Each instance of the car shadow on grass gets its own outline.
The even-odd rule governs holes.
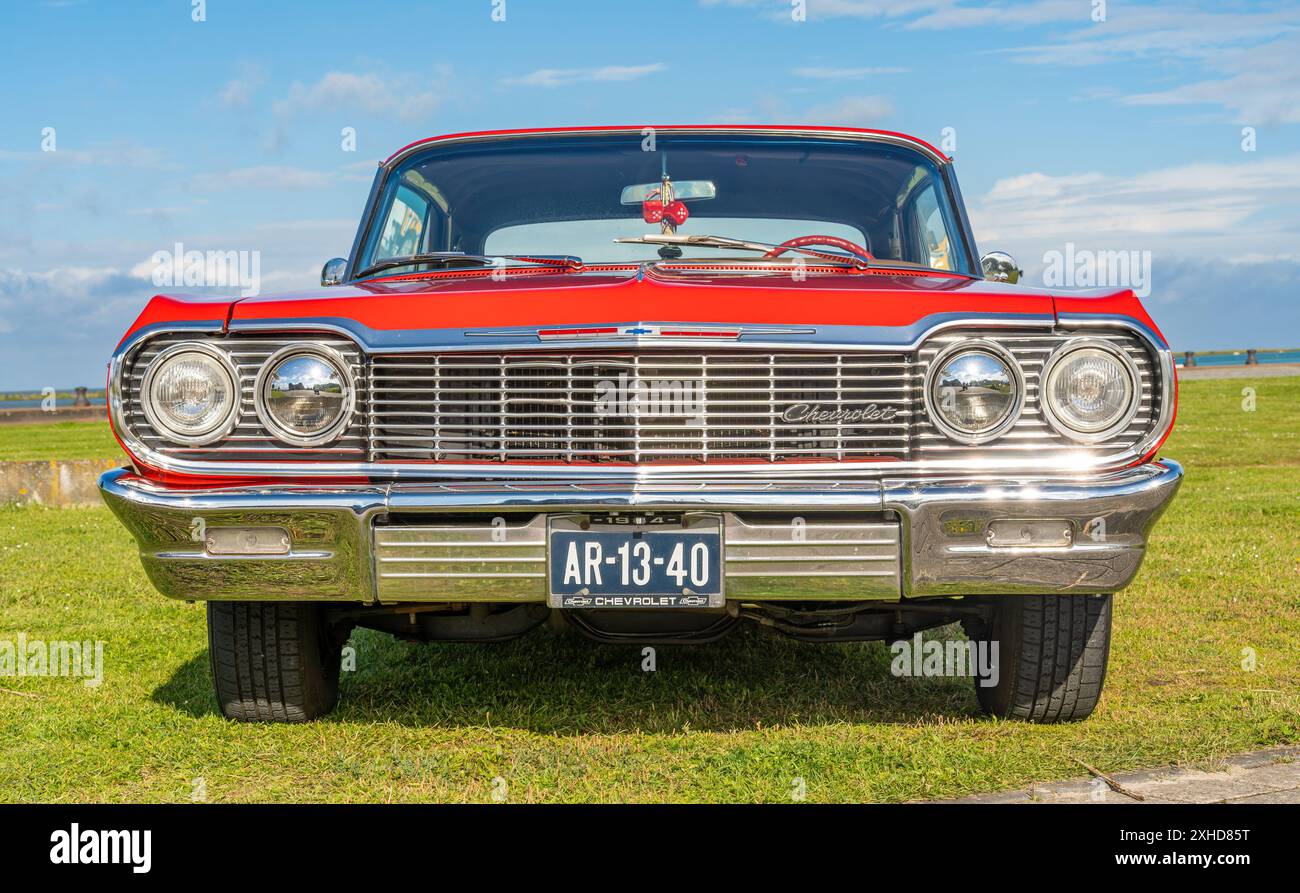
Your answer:
[[[896,677],[890,673],[891,653],[883,643],[829,645],[798,642],[743,626],[729,637],[708,645],[655,646],[652,653],[638,645],[605,645],[543,628],[512,642],[492,644],[427,644],[403,642],[369,630],[354,631],[355,669],[344,667],[339,707],[322,722],[391,722],[413,727],[473,727],[514,728],[555,735],[638,732],[731,731],[800,724],[911,723],[936,717],[959,718],[979,715],[970,679]],[[177,668],[173,676],[153,693],[153,699],[195,717],[217,715],[206,650]]]
[[[156,703],[171,707],[181,712],[197,718],[212,715],[221,715],[213,692],[209,655],[206,648],[175,669],[170,678],[152,692],[151,699]]]

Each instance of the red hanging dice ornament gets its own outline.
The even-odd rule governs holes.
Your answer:
[[[650,224],[667,222],[675,226],[681,226],[689,217],[689,212],[685,203],[679,200],[675,200],[665,205],[659,197],[648,197],[643,203],[643,219],[646,223]]]

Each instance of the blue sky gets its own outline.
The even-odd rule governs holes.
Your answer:
[[[1177,349],[1300,346],[1300,6],[1294,3],[1137,3],[1095,0],[819,0],[800,5],[790,0],[662,0],[653,3],[471,0],[433,3],[209,0],[197,22],[191,0],[7,0],[0,9],[0,390],[102,383],[107,354],[156,287],[149,279],[150,256],[181,241],[187,249],[260,251],[262,293],[312,285],[325,258],[347,252],[376,161],[415,138],[460,130],[603,123],[769,123],[846,124],[908,131],[936,143],[954,134],[957,169],[982,250],[1007,249],[1038,283],[1049,251],[1150,251],[1150,308]],[[356,128],[356,152],[342,151],[341,129]],[[45,128],[54,128],[55,152],[41,151]],[[1255,150],[1243,152],[1243,127],[1254,128]]]

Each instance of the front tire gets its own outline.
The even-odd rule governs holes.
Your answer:
[[[1046,723],[1077,721],[1089,717],[1100,698],[1107,665],[1111,634],[1112,594],[1080,596],[1005,596],[993,600],[992,619],[967,629],[971,637],[997,647],[999,667],[995,685],[985,685],[989,680],[976,679],[976,692],[982,708],[990,715]]]
[[[210,659],[215,692],[224,717],[238,721],[290,723],[310,721],[329,712],[337,703],[342,642],[328,622],[321,606],[303,603],[209,602],[207,608]]]

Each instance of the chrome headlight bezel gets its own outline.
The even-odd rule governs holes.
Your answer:
[[[1023,372],[1018,361],[1008,349],[993,341],[984,339],[972,339],[957,342],[939,352],[929,365],[923,385],[923,393],[926,412],[931,424],[950,439],[965,445],[973,446],[987,443],[1003,435],[1018,422],[1024,407],[1026,390]],[[968,353],[982,353],[994,357],[1007,369],[1014,389],[1012,404],[1004,417],[992,428],[974,432],[957,427],[946,419],[936,404],[934,392],[935,378],[948,363],[959,356]]]
[[[232,432],[238,423],[242,401],[242,386],[238,370],[227,353],[207,343],[195,341],[188,341],[173,345],[161,351],[150,362],[143,375],[138,393],[138,402],[153,430],[169,441],[186,446],[204,446],[222,440]],[[232,398],[225,415],[216,425],[207,431],[196,434],[181,432],[172,427],[154,407],[152,397],[152,387],[157,374],[180,353],[199,353],[215,360],[227,377]]]
[[[272,436],[290,445],[307,447],[320,446],[336,441],[350,425],[355,408],[356,388],[350,362],[341,353],[327,346],[305,342],[286,345],[273,353],[265,362],[259,372],[254,385],[254,403],[259,420]],[[286,426],[276,418],[267,405],[267,387],[269,379],[277,367],[288,358],[301,355],[314,357],[332,366],[342,380],[344,388],[344,406],[337,419],[326,428],[313,434],[304,434]]]
[[[1043,415],[1053,430],[1065,437],[1082,444],[1093,444],[1102,442],[1127,429],[1138,412],[1144,392],[1140,372],[1128,353],[1103,339],[1091,338],[1076,338],[1063,343],[1048,357],[1041,371],[1039,381],[1039,401]],[[1070,426],[1056,411],[1051,396],[1052,376],[1061,362],[1071,354],[1083,349],[1093,349],[1107,354],[1117,360],[1120,367],[1128,375],[1130,388],[1129,404],[1115,422],[1103,429],[1091,432],[1078,430]]]

